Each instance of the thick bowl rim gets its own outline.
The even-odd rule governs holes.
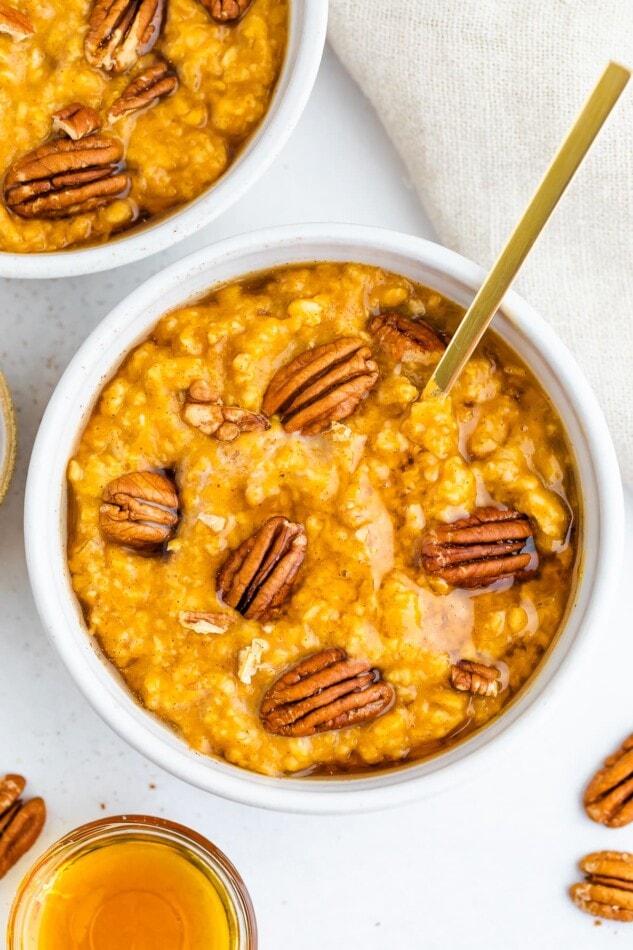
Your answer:
[[[489,766],[509,736],[514,739],[520,723],[536,724],[544,713],[553,687],[549,679],[568,683],[589,643],[591,625],[604,609],[617,584],[624,540],[623,494],[615,452],[598,403],[575,361],[542,317],[513,291],[507,294],[501,307],[537,341],[539,350],[577,412],[586,446],[590,448],[591,476],[596,488],[596,519],[600,556],[591,571],[584,571],[577,592],[586,591],[584,610],[567,656],[557,646],[536,677],[511,716],[509,711],[461,745],[459,759],[447,762],[450,750],[434,760],[436,767],[424,774],[415,774],[425,763],[410,765],[395,772],[336,780],[270,778],[194,753],[166,727],[156,728],[152,715],[135,704],[112,676],[105,682],[100,659],[76,617],[69,622],[70,601],[65,574],[65,556],[58,551],[61,527],[55,512],[55,497],[64,490],[50,478],[58,432],[67,424],[67,413],[106,346],[129,326],[132,312],[146,333],[157,319],[145,311],[185,281],[208,274],[211,268],[228,263],[239,276],[239,261],[260,250],[272,257],[261,268],[317,259],[314,254],[301,255],[302,246],[324,248],[320,260],[336,259],[336,251],[350,250],[349,259],[361,260],[358,250],[396,255],[453,277],[474,292],[486,273],[473,262],[433,242],[405,234],[356,225],[311,224],[286,226],[234,237],[188,256],[146,281],[113,310],[88,337],[67,368],[49,402],[36,439],[28,475],[25,505],[25,538],[28,569],[36,605],[44,625],[75,682],[98,713],[123,739],[156,763],[189,783],[234,801],[277,810],[314,813],[344,813],[399,805],[447,788]],[[103,387],[102,376],[90,383],[92,397]],[[109,362],[111,372],[129,347],[119,343],[118,360]],[[182,303],[195,294],[182,289]],[[79,435],[83,421],[72,434]]]
[[[0,277],[42,279],[84,275],[111,269],[144,259],[170,247],[192,235],[223,213],[240,198],[270,167],[290,137],[305,109],[317,76],[323,53],[327,30],[328,0],[289,0],[289,36],[286,57],[269,109],[238,159],[207,189],[197,198],[153,224],[120,235],[102,244],[52,252],[20,253],[0,251]]]

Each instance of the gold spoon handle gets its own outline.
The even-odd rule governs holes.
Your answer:
[[[526,257],[591,146],[630,78],[631,71],[612,61],[606,68],[584,107],[558,150],[526,209],[464,316],[425,389],[425,395],[430,396],[448,392],[464,367],[494,316]]]

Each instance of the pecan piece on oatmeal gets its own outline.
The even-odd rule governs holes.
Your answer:
[[[306,351],[276,372],[269,384],[263,399],[263,410],[268,416],[278,412],[286,432],[302,432],[305,436],[324,432],[332,422],[341,420],[351,415],[378,380],[378,367],[371,357],[371,350],[361,339],[342,337],[334,341]]]
[[[588,816],[595,821],[613,828],[621,827],[633,821],[633,735],[627,738],[618,751],[605,760],[604,767],[599,770],[588,785],[584,795],[584,806]]]
[[[498,694],[499,684],[499,670],[495,667],[490,667],[470,660],[461,660],[452,665],[450,671],[450,682],[452,687],[459,691],[490,697],[494,697]]]
[[[166,62],[159,62],[145,69],[128,85],[119,98],[114,101],[108,113],[108,118],[112,121],[130,112],[139,110],[153,104],[159,99],[168,96],[178,88],[178,78],[176,72],[169,67]]]
[[[264,415],[233,406],[226,406],[221,403],[219,392],[204,380],[195,380],[188,389],[183,415],[186,422],[206,435],[215,437],[218,441],[231,442],[244,432],[264,431],[270,428],[270,423]]]
[[[311,736],[321,732],[341,729],[375,719],[386,711],[393,703],[395,696],[393,687],[382,679],[380,672],[367,660],[349,658],[345,650],[338,648],[329,648],[305,658],[285,672],[267,691],[261,704],[260,715],[264,729],[276,735],[290,737]]]
[[[92,211],[123,195],[129,187],[129,177],[119,169],[123,156],[123,147],[120,141],[95,133],[84,140],[58,138],[48,142],[17,160],[8,170],[4,185],[5,202],[12,211],[25,218],[59,218]]]
[[[451,585],[466,589],[484,587],[504,578],[515,576],[523,577],[528,572],[536,569],[536,556],[522,550],[533,534],[529,519],[519,512],[488,507],[476,509],[473,515],[450,524],[439,525],[427,532],[421,539],[419,550],[421,566],[426,573],[441,578]]]
[[[215,21],[221,24],[228,24],[237,22],[247,11],[253,0],[201,0],[202,4],[207,10]]]
[[[384,312],[372,318],[367,325],[368,331],[385,351],[397,361],[414,362],[424,365],[428,365],[435,361],[445,349],[445,343],[431,326],[425,321],[421,319],[414,320],[396,312]]]
[[[307,539],[303,526],[276,515],[266,521],[229,556],[217,575],[217,590],[224,602],[249,619],[265,620],[287,600],[305,555]]]
[[[572,885],[570,892],[573,901],[583,911],[598,917],[625,922],[633,922],[633,854],[625,852],[603,851],[588,855],[580,861],[579,866],[586,876],[585,882]]]
[[[198,634],[222,634],[226,632],[234,622],[233,618],[227,613],[218,613],[191,611],[182,611],[179,615],[179,622],[181,626]]]
[[[100,114],[94,109],[79,102],[75,102],[52,114],[53,131],[63,133],[73,140],[79,140],[101,129],[103,123]]]
[[[164,0],[94,0],[89,21],[89,27],[84,42],[84,52],[87,62],[92,66],[116,73],[123,72],[132,67],[139,57],[152,49],[159,36],[162,24],[164,9]]]
[[[2,878],[31,847],[39,836],[45,822],[46,814],[46,807],[43,799],[38,797],[24,803],[19,799],[12,804],[0,817],[0,878]]]
[[[13,39],[19,42],[31,35],[35,32],[32,24],[29,18],[25,14],[6,3],[0,0],[0,33],[8,34]]]
[[[173,537],[179,520],[178,508],[179,502],[175,484],[168,475],[151,471],[139,471],[125,474],[109,483],[103,493],[103,502],[99,510],[99,522],[102,533],[107,540],[121,545],[150,553],[158,550]]]

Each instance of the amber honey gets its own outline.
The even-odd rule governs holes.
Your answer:
[[[12,950],[142,950],[251,950],[256,947],[255,926],[250,902],[240,878],[225,857],[210,844],[188,830],[158,819],[126,818],[96,822],[77,831],[53,847],[31,871],[15,901],[9,926],[8,947]]]

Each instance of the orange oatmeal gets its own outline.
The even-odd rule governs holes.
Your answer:
[[[50,0],[2,3],[0,7],[0,170],[4,176],[0,215],[0,252],[44,252],[90,243],[103,243],[114,235],[179,208],[202,194],[224,173],[266,114],[283,64],[288,28],[288,0],[252,0],[241,17],[228,21],[213,13],[220,0]],[[122,5],[134,13],[127,33],[120,37],[115,17]]]
[[[69,568],[88,628],[141,704],[172,726],[192,748],[267,775],[353,771],[424,757],[477,729],[495,717],[534,673],[558,632],[574,590],[580,530],[576,475],[562,423],[531,372],[494,333],[489,333],[447,398],[424,399],[421,390],[464,310],[437,292],[377,268],[359,264],[322,263],[265,272],[215,289],[208,296],[163,317],[148,340],[136,347],[106,384],[69,465]]]

